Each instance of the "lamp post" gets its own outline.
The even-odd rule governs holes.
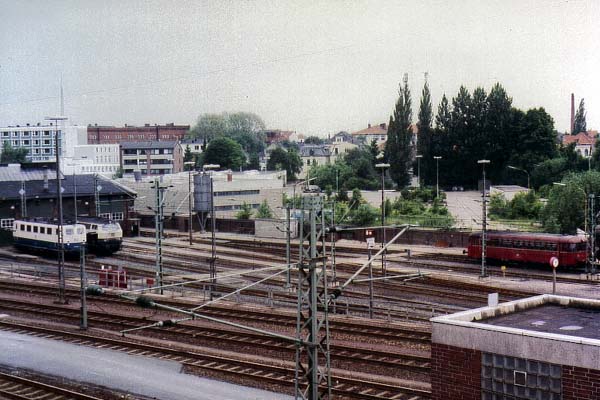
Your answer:
[[[384,248],[386,241],[385,218],[385,189],[384,185],[385,181],[385,170],[390,167],[390,163],[378,163],[374,167],[381,169],[381,187],[382,191],[381,200],[381,215],[382,237],[382,248]],[[386,251],[384,250],[382,253],[382,274],[386,275],[385,274],[385,255]]]
[[[439,198],[439,160],[443,158],[440,156],[435,156],[433,157],[436,161],[436,198]]]
[[[420,159],[424,156],[422,155],[416,155],[415,158],[417,159],[418,169],[417,173],[418,179],[418,188],[422,187],[421,186],[420,179]]]
[[[527,175],[527,188],[530,189],[530,176],[529,172],[524,169],[519,168],[509,165],[508,164],[507,168],[523,172]]]
[[[189,237],[189,241],[190,247],[193,243],[192,232],[192,223],[193,225],[192,213],[192,167],[196,163],[193,161],[184,162],[184,165],[189,166],[188,183],[188,197],[189,219],[188,223]]]
[[[64,116],[52,116],[50,117],[45,117],[45,120],[54,121],[55,133],[55,151],[56,173],[57,207],[58,205],[58,229],[57,233],[58,243],[58,264],[59,294],[58,303],[62,304],[66,304],[65,291],[65,282],[64,259],[64,248],[63,225],[62,193],[60,178],[61,173],[60,166],[60,153],[61,149],[60,142],[60,135],[61,131],[58,128],[58,121],[63,121],[69,119]]]
[[[481,270],[481,277],[483,278],[487,276],[486,263],[486,241],[487,219],[487,213],[486,206],[487,202],[486,197],[486,184],[485,169],[485,165],[490,163],[490,160],[483,159],[476,162],[482,165],[483,184],[482,187],[482,226],[481,247],[482,251]]]

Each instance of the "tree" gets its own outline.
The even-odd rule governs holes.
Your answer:
[[[237,170],[244,166],[246,158],[240,145],[231,139],[223,137],[214,139],[210,142],[204,154],[204,162],[207,164],[218,164],[223,168],[229,168],[227,169]]]
[[[417,123],[418,133],[417,153],[422,156],[420,163],[421,169],[419,179],[421,180],[425,176],[427,182],[431,182],[432,178],[435,173],[435,163],[433,157],[437,154],[434,154],[432,121],[433,117],[431,98],[430,92],[427,81],[425,81],[421,97],[418,115],[418,119]],[[413,167],[413,171],[417,171],[418,163],[417,161]]]
[[[189,145],[186,145],[184,152],[183,160],[185,162],[183,163],[193,161],[193,154]],[[189,170],[191,168],[188,166],[184,166],[186,167],[185,170]]]
[[[323,139],[316,136],[308,136],[304,141],[305,144],[318,145],[320,145],[324,143]]]
[[[190,131],[188,134],[188,138],[200,138],[207,142],[217,137],[224,135],[227,129],[227,122],[223,114],[204,114],[199,116],[197,123]]]
[[[517,166],[527,171],[531,171],[535,166],[546,160],[557,156],[557,145],[554,132],[554,123],[552,117],[542,108],[535,108],[527,111],[521,119],[519,128],[515,140],[519,145],[512,150],[512,154],[509,158],[511,165]]]
[[[267,162],[267,170],[271,171],[286,170],[287,180],[295,180],[297,174],[301,171],[302,161],[296,150],[292,148],[288,149],[287,151],[281,147],[276,147],[271,153],[268,161]]]
[[[408,172],[410,164],[412,160],[412,147],[411,143],[412,135],[411,123],[412,119],[411,96],[407,78],[404,78],[404,85],[399,87],[399,95],[392,117],[391,115],[387,134],[388,138],[385,151],[390,165],[389,173],[391,177],[399,188],[407,186],[410,180]]]
[[[245,202],[244,201],[240,207],[240,209],[236,214],[236,218],[239,219],[249,219],[252,217],[253,211],[251,206]]]
[[[574,117],[574,125],[572,134],[575,135],[581,132],[586,132],[587,130],[586,118],[586,114],[584,102],[584,99],[582,98],[576,113]]]
[[[13,148],[9,141],[4,141],[2,147],[2,152],[0,156],[0,163],[23,163],[26,161],[26,157],[28,153],[28,150],[24,148],[16,148],[18,149]]]
[[[378,209],[368,204],[361,204],[352,212],[351,217],[352,224],[359,226],[366,226],[373,225],[377,219],[380,213]]]
[[[263,201],[259,206],[257,210],[256,217],[256,218],[267,219],[272,218],[272,211],[269,206],[267,200],[263,200]]]

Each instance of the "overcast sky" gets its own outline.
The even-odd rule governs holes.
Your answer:
[[[452,98],[462,83],[471,91],[478,85],[488,90],[496,82],[502,83],[518,108],[544,107],[552,116],[559,132],[570,129],[570,94],[575,92],[576,102],[585,97],[588,128],[600,129],[600,0],[542,1],[508,0],[490,1],[303,1],[150,1],[116,0],[30,1],[0,0],[0,126],[35,123],[60,112],[59,87],[62,74],[66,114],[74,123],[113,125],[174,122],[193,125],[200,113],[251,111],[262,117],[269,128],[293,129],[300,133],[325,135],[344,130],[354,131],[389,119],[404,72],[409,74],[415,120],[425,71],[429,78],[435,110],[443,92]]]

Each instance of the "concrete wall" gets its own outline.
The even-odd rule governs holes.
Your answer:
[[[267,238],[271,238],[286,239],[286,219],[255,219],[255,233],[256,237]],[[296,219],[291,219],[290,224],[290,238],[297,238],[298,234],[298,225]]]

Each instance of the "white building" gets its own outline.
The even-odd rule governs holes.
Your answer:
[[[0,127],[0,143],[9,142],[14,149],[24,148],[28,150],[27,160],[33,162],[51,162],[55,160],[55,139],[57,130],[53,123],[44,125],[39,123],[34,125]],[[63,157],[73,158],[75,152],[75,146],[85,144],[87,144],[87,126],[66,125],[58,127],[58,131],[61,142],[59,145]]]
[[[94,173],[107,176],[113,176],[120,170],[120,148],[119,144],[96,144],[86,145],[78,145],[74,147],[74,156],[69,158],[65,158],[61,160],[61,170],[66,174],[85,174]]]

